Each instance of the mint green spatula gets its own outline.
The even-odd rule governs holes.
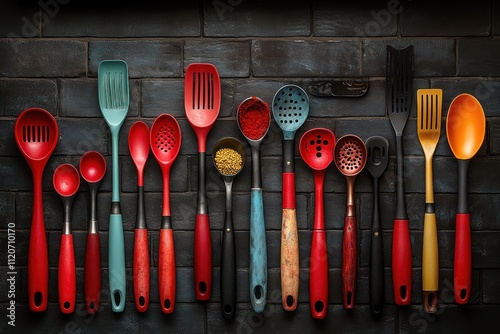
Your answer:
[[[106,60],[99,63],[98,74],[98,95],[100,108],[104,118],[109,126],[112,138],[112,198],[111,211],[109,223],[109,243],[108,260],[109,282],[112,306],[113,312],[123,312],[125,306],[126,290],[126,282],[123,227],[120,203],[120,187],[118,147],[120,129],[124,121],[128,111],[129,105],[129,93],[128,70],[127,64],[121,60]]]

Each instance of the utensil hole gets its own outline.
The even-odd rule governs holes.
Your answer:
[[[310,145],[314,145],[315,143],[314,139],[313,141],[312,139],[310,142]]]
[[[115,299],[114,297],[115,301],[115,305],[120,305],[121,297],[121,295],[119,291],[115,291],[114,295]]]
[[[400,295],[401,299],[404,299],[402,300],[406,299],[407,293],[406,287],[407,286],[404,285],[400,286]]]
[[[316,155],[319,159],[320,158],[322,157],[322,154],[319,152],[317,152]]]
[[[321,301],[316,301],[314,305],[315,311],[319,313],[323,311],[324,307],[324,303]]]
[[[316,148],[317,151],[321,151],[322,150],[322,146],[318,145]]]
[[[69,309],[71,305],[70,302],[66,301],[63,305],[64,309],[68,310]]]
[[[201,294],[205,294],[207,290],[207,286],[206,282],[202,282],[204,281],[200,282],[199,281],[198,288]]]
[[[294,298],[290,295],[289,294],[286,298],[286,305],[289,307],[293,306],[294,302]]]
[[[171,305],[170,299],[165,299],[163,304],[165,309],[169,309]]]
[[[350,305],[348,306],[352,305],[352,292],[349,291],[347,294],[347,305]]]
[[[324,140],[323,143],[323,145],[327,146],[328,145],[328,141],[326,140]]]
[[[228,304],[224,305],[224,312],[227,314],[231,314],[232,310],[232,306]]]
[[[259,300],[260,299],[261,299],[263,294],[263,290],[262,286],[258,285],[254,287],[254,294],[255,298]]]
[[[92,311],[93,310],[95,309],[95,305],[93,301],[91,301],[89,305],[89,307]]]
[[[467,291],[464,287],[464,289],[461,289],[460,292],[460,298],[463,300],[465,300],[467,295]]]
[[[140,296],[138,301],[140,306],[141,306],[141,307],[145,305],[145,300],[144,296]]]
[[[36,292],[34,296],[34,303],[36,307],[42,306],[41,305],[43,300],[42,295],[42,293],[40,292]]]

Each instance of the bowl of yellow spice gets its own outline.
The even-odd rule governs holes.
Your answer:
[[[243,144],[238,139],[230,137],[226,137],[219,140],[215,145],[212,156],[217,169],[222,176],[225,184],[226,196],[226,207],[222,241],[221,260],[220,288],[221,294],[221,310],[223,317],[229,319],[234,317],[236,304],[236,268],[235,245],[232,217],[232,185],[234,177],[242,170],[246,160],[246,156]]]

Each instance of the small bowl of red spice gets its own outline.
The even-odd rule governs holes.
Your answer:
[[[264,138],[270,126],[271,120],[271,113],[269,105],[258,97],[252,96],[241,102],[237,110],[237,121],[241,131],[246,138],[250,140],[256,141]]]

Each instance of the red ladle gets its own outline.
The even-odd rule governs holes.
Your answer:
[[[53,175],[53,185],[55,190],[61,197],[63,203],[64,213],[64,220],[61,238],[59,258],[58,275],[58,286],[60,310],[63,314],[68,314],[74,311],[76,299],[76,273],[74,247],[73,236],[71,230],[71,207],[75,196],[80,186],[80,177],[77,169],[72,164],[61,164],[55,171]]]
[[[138,177],[137,210],[136,226],[134,238],[134,255],[133,264],[134,286],[134,297],[136,308],[139,312],[145,312],[148,308],[149,303],[150,281],[150,266],[148,246],[148,232],[146,222],[144,199],[144,168],[147,161],[150,149],[150,135],[148,126],[143,121],[137,121],[131,126],[128,137],[128,144],[130,153],[136,168]]]
[[[180,150],[181,144],[181,131],[178,123],[174,117],[169,114],[161,114],[154,122],[150,134],[150,145],[154,155],[161,168],[163,176],[163,188],[162,221],[160,233],[158,267],[158,272],[160,304],[163,313],[168,314],[174,312],[176,288],[176,277],[175,256],[174,241],[170,209],[170,197],[169,180],[170,170]]]
[[[328,129],[322,128],[314,128],[304,133],[300,140],[299,146],[301,157],[314,171],[315,193],[315,209],[311,248],[310,261],[309,288],[310,294],[310,307],[313,318],[322,319],[326,317],[328,302],[328,259],[324,218],[324,203],[323,198],[324,180],[326,169],[330,165],[334,158],[333,152],[336,140],[334,133]]]
[[[44,221],[42,194],[42,179],[43,171],[50,156],[56,147],[58,140],[58,127],[55,119],[48,111],[38,108],[32,108],[24,111],[17,118],[14,129],[14,134],[16,142],[21,152],[31,168],[33,179],[33,209],[29,243],[28,258],[28,303],[31,311],[37,312],[46,311],[48,300],[48,253]]]
[[[85,181],[87,181],[90,195],[90,215],[88,231],[86,243],[86,249],[84,273],[84,280],[85,302],[87,311],[90,315],[96,313],[99,308],[100,298],[101,279],[100,268],[100,240],[98,232],[97,211],[97,191],[100,183],[106,172],[106,161],[102,155],[96,151],[88,151],[81,158],[79,166],[80,173]]]

